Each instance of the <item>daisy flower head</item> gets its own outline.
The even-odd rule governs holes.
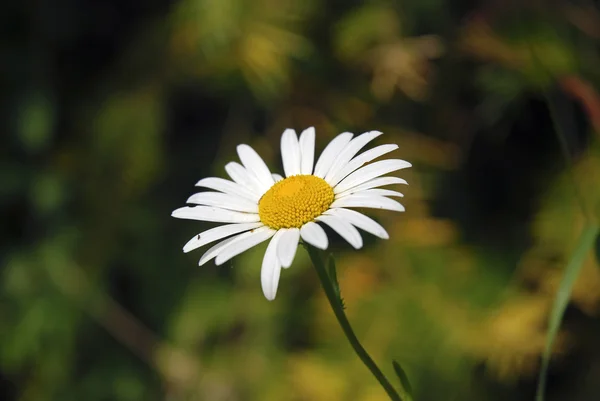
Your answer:
[[[276,295],[281,269],[289,267],[293,262],[300,239],[319,249],[327,249],[329,243],[327,235],[319,223],[329,226],[357,250],[364,244],[357,228],[387,240],[388,234],[378,222],[350,208],[374,208],[403,212],[405,207],[390,197],[403,197],[401,193],[380,187],[396,184],[408,184],[404,179],[384,175],[412,166],[408,161],[391,159],[369,162],[398,148],[395,144],[380,145],[357,155],[364,146],[383,133],[376,131],[370,131],[356,137],[350,132],[341,133],[329,143],[314,164],[315,128],[304,129],[299,138],[293,129],[285,129],[281,139],[281,152],[285,177],[272,173],[259,155],[247,144],[238,145],[237,150],[241,163],[231,162],[224,167],[231,180],[213,177],[201,179],[196,186],[213,190],[192,195],[186,202],[197,206],[186,206],[173,211],[172,217],[212,222],[226,223],[198,234],[185,244],[183,251],[187,252],[216,241],[223,240],[207,250],[198,262],[201,266],[214,258],[216,264],[220,265],[250,248],[270,239],[262,262],[261,279],[263,293],[268,300],[273,300]]]

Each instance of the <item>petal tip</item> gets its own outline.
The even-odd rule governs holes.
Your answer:
[[[315,135],[316,131],[314,126],[309,126],[311,127],[307,127],[302,133],[302,134],[307,135]]]
[[[237,144],[236,150],[238,154],[239,157],[240,155],[240,160],[242,157],[242,153],[247,152],[252,149],[249,145],[245,144],[239,144],[238,146]]]
[[[281,267],[285,268],[289,268],[292,264],[294,259],[295,259],[295,251],[290,260],[289,255],[284,255],[287,257],[281,257],[279,254],[279,248],[278,250],[277,259],[281,266]]]
[[[175,210],[171,213],[171,216],[177,218],[182,218],[182,213],[183,215],[184,211],[188,209],[188,207],[182,207]]]
[[[282,136],[287,136],[292,135],[296,136],[296,131],[294,129],[290,128],[286,128],[283,133]]]
[[[220,266],[222,265],[230,259],[224,259],[223,256],[223,254],[219,254],[215,259],[215,264],[216,266]]]

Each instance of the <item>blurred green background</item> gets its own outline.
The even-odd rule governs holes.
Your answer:
[[[334,319],[305,252],[300,250],[292,268],[283,273],[276,301],[266,302],[260,288],[260,263],[265,244],[222,266],[196,266],[202,252],[182,253],[184,242],[211,225],[170,218],[171,211],[183,205],[200,177],[224,175],[224,163],[236,159],[235,144],[250,143],[275,171],[280,171],[279,138],[285,128],[317,127],[317,152],[340,131],[383,130],[379,143],[398,143],[395,155],[414,164],[400,175],[411,183],[404,190],[407,213],[372,212],[392,236],[384,242],[365,234],[365,248],[357,253],[336,236],[332,246],[338,261],[338,275],[350,319],[364,345],[393,381],[391,359],[400,361],[412,381],[415,400],[533,400],[552,302],[585,221],[597,219],[600,205],[600,9],[597,1],[477,1],[407,0],[403,1],[231,0],[10,0],[0,3],[0,123],[3,141],[0,151],[1,252],[0,277],[0,399],[12,401],[348,400],[367,401],[386,400],[386,395],[351,350]],[[553,350],[548,379],[548,400],[593,401],[600,399],[600,277],[596,249],[588,249]]]

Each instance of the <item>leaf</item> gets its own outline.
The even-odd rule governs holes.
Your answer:
[[[393,360],[392,362],[394,370],[401,383],[402,388],[403,392],[407,395],[409,399],[413,399],[412,395],[413,391],[410,382],[406,373],[397,361]]]
[[[594,224],[588,223],[584,228],[571,259],[565,269],[564,275],[560,283],[552,309],[550,314],[545,349],[543,353],[536,394],[536,401],[544,401],[544,396],[547,372],[550,360],[552,347],[556,336],[559,330],[563,315],[568,304],[574,283],[578,276],[583,263],[591,248],[594,244],[598,235],[600,227]]]
[[[400,22],[397,14],[393,8],[382,5],[368,4],[356,9],[343,16],[334,28],[334,33],[333,44],[334,48],[343,58],[350,59],[356,58],[377,43],[388,42],[398,37],[400,30]]]
[[[341,292],[338,280],[337,279],[337,275],[336,271],[335,260],[331,253],[328,258],[328,266],[327,264],[329,278],[332,284],[337,297],[343,309],[345,309],[345,305],[342,297],[341,296]]]

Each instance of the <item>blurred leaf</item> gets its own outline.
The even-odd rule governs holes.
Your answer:
[[[352,58],[356,57],[369,48],[376,44],[393,40],[400,34],[400,22],[395,10],[387,6],[375,4],[367,4],[349,13],[340,20],[336,26],[334,32],[334,47],[343,58]]]
[[[265,101],[287,91],[293,59],[304,59],[311,53],[312,45],[300,33],[305,22],[312,13],[314,6],[312,1],[291,1],[282,6],[270,0],[247,1],[243,0],[226,0],[217,2],[206,0],[182,0],[171,15],[173,32],[171,39],[172,60],[181,72],[206,79],[206,84],[231,88],[231,82],[243,79],[258,98]]]
[[[402,385],[402,389],[405,394],[404,395],[408,396],[411,401],[413,398],[413,390],[407,375],[399,363],[394,359],[392,363],[395,372]]]
[[[521,46],[523,54],[529,49],[529,62],[523,70],[526,77],[533,85],[545,87],[553,83],[557,77],[570,74],[576,73],[578,61],[569,44],[564,42],[562,38],[553,36],[549,41],[542,37],[533,36],[529,38],[524,38],[525,43]]]
[[[36,152],[42,150],[50,140],[51,135],[54,124],[55,114],[54,106],[50,99],[42,93],[35,93],[26,97],[22,104],[18,118],[19,126],[19,137],[25,149],[31,152]]]
[[[570,298],[572,288],[578,276],[581,267],[599,233],[599,226],[589,223],[584,228],[579,239],[570,261],[566,267],[550,315],[548,326],[546,344],[542,359],[536,394],[536,401],[543,401],[545,392],[546,378],[553,346],[554,340],[559,330],[562,319]]]
[[[440,57],[445,50],[440,37],[433,35],[424,35],[416,37],[397,39],[392,42],[377,45],[365,52],[364,57],[364,62],[373,72],[373,78],[371,84],[371,89],[375,96],[382,100],[389,100],[397,88],[413,100],[425,100],[427,96],[427,89],[432,76],[433,70],[430,60]]]

